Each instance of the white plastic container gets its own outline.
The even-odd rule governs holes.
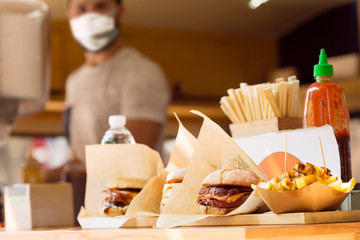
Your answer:
[[[105,134],[102,139],[101,144],[120,144],[127,143],[134,144],[135,142],[134,138],[129,130],[125,128],[126,121],[126,117],[122,115],[113,115],[109,117],[109,123],[110,127],[105,133]]]

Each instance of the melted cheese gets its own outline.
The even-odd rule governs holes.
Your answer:
[[[233,202],[234,202],[240,198],[242,196],[250,192],[242,192],[244,193],[235,194],[237,195],[228,196],[224,195],[226,196],[220,196],[210,195],[200,196],[199,199],[215,199],[219,201],[228,202],[232,203]]]

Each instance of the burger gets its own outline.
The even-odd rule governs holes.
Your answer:
[[[211,173],[203,180],[202,184],[203,186],[199,192],[199,195],[197,199],[197,203],[200,204],[200,211],[204,214],[224,215],[232,211],[242,205],[250,195],[252,191],[251,185],[258,183],[260,179],[254,172],[245,170],[235,169],[221,169]]]
[[[107,186],[107,190],[102,191],[106,193],[106,197],[103,202],[102,215],[109,216],[111,217],[125,214],[129,204],[133,199],[141,190],[145,185],[148,179],[132,178],[119,178],[110,182]]]
[[[160,211],[162,212],[164,208],[167,203],[168,199],[172,192],[173,188],[176,184],[182,183],[186,170],[186,168],[182,168],[174,171],[169,172],[167,176],[166,183],[163,188],[162,197],[160,207]]]

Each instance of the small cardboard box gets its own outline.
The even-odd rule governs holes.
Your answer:
[[[7,231],[28,230],[35,228],[73,226],[74,224],[73,199],[72,186],[68,183],[54,183],[50,184],[16,184],[12,186],[5,187],[4,192],[5,227]]]
[[[272,119],[267,119],[248,122],[234,124],[230,124],[230,129],[232,137],[235,138],[241,137],[261,134],[273,132],[277,132],[281,130],[286,130],[302,128],[303,124],[302,123],[302,118],[270,118]]]
[[[342,192],[334,189],[326,185],[319,182],[315,182],[303,188],[291,191],[281,192],[264,189],[258,186],[257,185],[256,190],[260,196],[272,211],[277,214],[281,213],[302,212],[334,211],[337,210],[348,195],[348,193]]]

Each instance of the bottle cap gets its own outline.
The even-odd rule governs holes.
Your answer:
[[[123,115],[111,115],[109,118],[109,125],[112,127],[121,127],[125,125],[126,123],[126,117]]]
[[[320,55],[319,58],[319,62],[318,64],[314,66],[314,77],[321,76],[333,76],[333,66],[327,62],[327,56],[325,52],[325,49],[321,49]]]

